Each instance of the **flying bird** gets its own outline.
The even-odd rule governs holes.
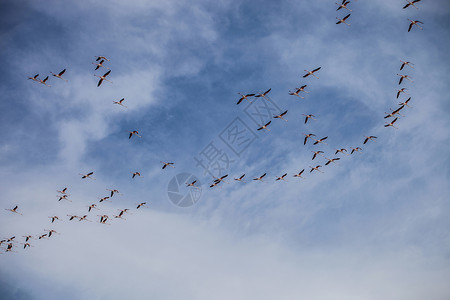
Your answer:
[[[67,187],[65,187],[65,188],[61,190],[57,190],[57,192],[62,194],[66,194],[67,191]]]
[[[402,106],[401,107],[407,106],[411,108],[412,108],[412,107],[408,105],[408,103],[411,99],[411,97],[409,97],[406,101],[402,102],[401,102],[398,104]]]
[[[314,139],[312,137],[317,135],[314,134],[304,134],[305,136],[304,140],[304,144],[305,146],[308,139],[309,138]]]
[[[238,178],[234,178],[234,180],[242,182],[244,182],[243,179],[245,176],[245,174],[242,175]]]
[[[315,166],[317,167],[311,167],[310,165],[311,170],[310,171],[311,174],[313,171],[317,171],[321,173],[325,173],[322,171],[318,169],[323,166],[319,165]]]
[[[341,4],[337,3],[334,4],[337,4],[339,7],[335,10],[337,11],[343,8],[349,10],[347,11],[352,11],[351,9],[347,8],[347,6],[350,2],[351,1],[343,0]]]
[[[66,69],[63,69],[62,71],[57,74],[50,72],[53,76],[63,80],[67,82],[67,80],[63,78],[62,77],[63,74],[65,73]]]
[[[277,175],[275,181],[281,181],[279,180],[288,181],[284,178],[287,176],[287,173],[283,174],[282,176],[278,177]]]
[[[111,82],[112,84],[112,82],[106,79],[106,77],[110,74],[111,70],[107,71],[104,75],[101,76],[95,75],[93,75],[100,78],[97,86],[98,88],[101,85],[104,80],[107,81]]]
[[[4,209],[11,212],[16,213],[20,215],[23,215],[17,211],[18,207],[17,205],[12,209]]]
[[[361,152],[362,150],[362,148],[358,147],[354,148],[350,147],[352,150],[350,154],[353,154],[355,152]]]
[[[414,64],[410,62],[400,60],[400,61],[402,64],[400,68],[401,71],[403,69],[405,65],[407,65],[412,68],[414,68],[413,66]]]
[[[400,98],[399,97],[401,93],[406,93],[404,94],[410,95],[405,92],[406,88],[403,88],[399,90],[398,89],[396,98]]]
[[[423,30],[423,28],[417,24],[424,24],[424,23],[418,20],[413,21],[413,20],[408,19],[410,22],[409,29],[408,27],[408,32],[410,32],[413,26],[416,25],[418,27],[422,30]]]
[[[343,153],[341,154],[349,155],[345,152],[347,152],[347,149],[343,148],[341,149],[337,149],[335,153],[336,156],[338,153]]]
[[[271,90],[271,88],[268,89],[268,90],[263,93],[256,94],[254,97],[256,98],[260,97],[267,98],[265,97]]]
[[[305,122],[304,120],[305,125],[307,123],[309,119],[316,120],[314,115],[310,114],[306,115],[307,114],[303,114],[301,115],[305,116]]]
[[[140,136],[138,131],[136,130],[132,131],[128,131],[129,133],[129,138],[130,140],[132,136],[135,135],[140,138],[142,138],[142,136]]]
[[[410,1],[406,0],[407,4],[402,8],[404,9],[409,8],[407,7],[412,6],[416,8],[417,9],[419,8],[414,5],[414,4],[422,0],[418,0]]]
[[[315,145],[317,145],[319,143],[325,144],[326,146],[326,143],[322,142],[328,138],[328,136],[325,137],[318,140],[314,139],[316,141],[312,144]]]
[[[403,79],[406,79],[412,82],[413,81],[409,78],[412,78],[408,75],[398,74],[396,75],[400,76],[399,83],[399,85],[402,83]]]
[[[136,172],[138,171],[134,172],[130,172],[132,175],[133,180],[136,176],[142,177],[141,176],[140,172]]]
[[[102,60],[98,63],[91,63],[97,66],[96,67],[95,70],[97,70],[101,67],[102,67],[109,70],[109,69],[104,66],[103,67],[104,60]]]
[[[172,165],[175,163],[171,162],[168,163],[160,161],[160,163],[163,163],[163,165],[162,169],[164,169],[168,166],[173,167],[171,168],[176,168]]]
[[[325,164],[326,166],[330,164],[331,163],[335,163],[335,161],[340,160],[340,158],[336,158],[330,159],[326,158],[326,157],[324,158],[328,160],[327,161]]]
[[[80,178],[84,179],[87,178],[96,180],[90,176],[92,176],[94,172],[89,172],[91,173],[83,174],[78,174],[83,176]]]
[[[258,131],[261,130],[265,129],[266,130],[270,131],[271,130],[267,129],[267,126],[271,124],[271,121],[268,122],[264,125],[257,129]]]
[[[376,141],[374,140],[378,138],[375,136],[365,136],[365,140],[364,140],[363,144],[365,144],[370,140]]]
[[[29,77],[27,78],[37,82],[40,82],[40,79],[38,78],[39,74],[37,74],[33,77]]]
[[[282,113],[278,115],[275,115],[274,118],[282,119],[286,121],[287,123],[287,120],[282,117],[287,114],[288,110],[287,110]]]
[[[137,209],[139,209],[141,207],[147,207],[145,206],[146,202],[141,202],[143,203],[138,204],[136,208]]]
[[[49,78],[49,77],[48,75],[45,79],[41,80],[39,80],[39,83],[43,84],[49,87],[51,86],[46,83],[46,82]]]
[[[244,99],[246,100],[250,102],[252,102],[247,98],[250,97],[255,96],[255,94],[247,94],[245,95],[238,93],[241,97],[238,101],[237,104],[238,106]]]
[[[349,14],[347,15],[342,19],[340,19],[337,17],[335,18],[339,21],[337,22],[336,23],[336,24],[340,24],[343,23],[349,26],[351,25],[345,22],[348,18],[349,18],[351,14]]]
[[[259,177],[253,178],[253,180],[258,181],[262,181],[263,183],[262,177],[263,179],[266,175],[266,173],[265,173]]]
[[[302,177],[302,175],[305,170],[306,169],[302,169],[298,174],[294,174],[293,177],[297,177],[303,178],[305,177]]]
[[[123,102],[125,99],[123,98],[118,101],[113,101],[113,103],[124,107],[126,108],[128,107],[124,105]]]
[[[104,56],[94,56],[97,58],[96,61],[103,60],[109,61],[109,59]]]
[[[322,151],[312,151],[310,152],[314,153],[312,159],[313,161],[317,156],[318,155],[322,155],[320,154],[325,152]]]
[[[394,126],[394,124],[397,120],[399,118],[395,118],[394,120],[389,123],[385,124],[384,127],[392,127],[397,129],[398,128]]]
[[[315,75],[313,74],[316,72],[320,70],[322,68],[320,67],[317,68],[311,71],[305,70],[304,71],[308,73],[304,75],[303,74],[303,78],[305,78],[309,76],[310,75],[311,75],[317,78],[317,79],[319,78]]]

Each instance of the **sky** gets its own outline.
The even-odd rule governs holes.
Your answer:
[[[445,0],[424,0],[404,10],[405,0],[350,1],[348,25],[335,23],[349,12],[330,1],[201,0],[53,1],[0,0],[0,191],[0,240],[16,236],[12,252],[5,252],[6,243],[2,244],[0,259],[0,299],[141,299],[145,295],[153,299],[315,299],[319,300],[426,299],[445,300],[450,299],[450,225],[449,212],[450,176],[450,3]],[[410,102],[401,111],[394,128],[383,126],[390,121],[383,117],[410,96]],[[30,240],[31,247],[23,250],[24,235],[38,236],[51,229],[58,231],[48,239]],[[259,97],[237,104],[241,94],[262,93],[271,89],[266,98]],[[303,143],[306,133],[315,133],[317,138],[328,137],[323,144]],[[362,151],[349,155],[335,154],[336,149],[362,147]],[[58,201],[57,190],[67,187],[70,201]],[[95,71],[95,55],[108,57],[102,69]],[[98,199],[109,195],[108,189],[118,189],[121,193],[100,204]],[[303,99],[287,93],[307,84]],[[28,79],[38,73],[41,80],[49,74],[48,86]],[[421,27],[408,31],[409,19],[422,21]],[[91,222],[72,220],[66,215],[87,215]],[[226,175],[225,181],[210,189],[214,177]],[[99,88],[98,77],[110,68],[111,72]],[[131,209],[122,219],[112,218],[123,208]],[[105,224],[98,224],[100,213],[111,217]],[[320,66],[315,78],[303,74]],[[316,118],[305,124],[303,114],[313,114]],[[287,110],[286,121],[272,117]],[[399,85],[399,73],[412,76]],[[271,119],[270,130],[256,130]],[[63,70],[66,81],[51,76]],[[408,94],[396,98],[397,90],[403,87]],[[401,60],[414,63],[400,71]],[[341,158],[325,167],[326,158]],[[162,169],[162,162],[173,162],[175,166]],[[21,215],[7,211],[17,205]],[[325,152],[312,160],[313,150]],[[363,144],[366,135],[378,138]],[[137,129],[141,138],[127,135]],[[123,98],[125,107],[112,104]],[[322,173],[309,170],[320,164]],[[303,178],[292,177],[304,168]],[[196,188],[185,187],[196,178]],[[94,179],[80,178],[91,171]],[[87,211],[94,202],[99,210]],[[62,219],[51,224],[51,215]],[[266,173],[262,182],[252,180]],[[287,173],[286,181],[274,179]],[[234,181],[244,173],[244,182]],[[131,178],[136,170],[143,176]],[[135,209],[143,201],[147,206]]]

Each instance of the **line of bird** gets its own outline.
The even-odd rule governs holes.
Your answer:
[[[391,112],[385,112],[386,115],[385,115],[384,119],[393,118],[395,118],[394,119],[385,124],[384,127],[392,127],[396,129],[398,129],[394,124],[397,122],[398,118],[403,116],[399,112],[407,106],[411,108],[408,103],[412,100],[410,96],[407,100],[398,103],[398,107],[395,109],[391,109]],[[412,77],[406,74],[398,74],[396,75],[400,77],[398,84],[400,85],[403,83],[404,79],[408,80],[413,83],[412,78]],[[405,66],[410,66],[412,69],[414,64],[408,61],[406,61],[400,60],[401,63],[400,70],[403,70]],[[410,95],[404,91],[407,89],[403,87],[398,90],[397,89],[397,93],[396,97],[397,99],[403,94]]]
[[[351,12],[352,10],[347,7],[347,5],[351,2],[346,0],[342,0],[342,2],[340,3],[334,3],[339,7],[335,10],[338,11],[344,9]],[[414,20],[408,19],[410,23],[408,28],[408,32],[410,32],[413,27],[413,26],[417,26],[418,28],[423,29],[419,24],[424,24],[424,23],[418,20]],[[352,15],[349,13],[347,15],[342,18],[336,17],[337,21],[336,24],[345,24],[349,26],[351,25],[345,21]],[[422,0],[413,0],[415,1],[404,0],[407,2],[405,6],[404,4],[403,10],[411,6],[415,7],[417,10],[418,8],[415,4],[421,1]]]

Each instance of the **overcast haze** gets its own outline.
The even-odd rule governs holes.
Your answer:
[[[0,1],[0,239],[43,234],[47,228],[61,233],[46,240],[32,240],[32,249],[16,243],[12,252],[0,254],[0,299],[234,299],[399,300],[450,300],[450,218],[450,155],[450,2],[445,0],[423,0],[404,10],[405,0],[353,1],[347,6],[353,11],[345,24],[336,25],[336,17],[344,17],[349,11],[336,9],[335,1],[178,0],[84,1]],[[181,208],[170,201],[167,189],[172,177],[184,172],[195,175],[202,184],[201,195],[196,204]],[[220,148],[230,162],[223,170],[209,169],[215,177],[229,174],[227,182],[210,189],[214,179],[195,161],[211,143]],[[238,155],[222,141],[235,119],[249,128],[252,139]],[[287,110],[286,121],[273,119],[268,131],[256,129],[262,124],[249,113],[262,103],[269,103],[277,113]],[[394,128],[385,128],[385,114],[410,97],[409,107],[403,108]],[[94,70],[95,55],[109,58],[104,64],[112,72],[99,88],[94,74],[103,75],[106,69]],[[246,100],[237,106],[238,93],[259,93],[270,89],[270,101],[260,98],[250,105]],[[100,225],[98,214],[112,215],[125,208],[131,209],[125,220],[114,219]],[[325,144],[303,143],[305,133],[315,133],[318,138],[328,136]],[[325,166],[326,159],[320,155],[313,161],[311,151],[321,150],[327,158],[341,157],[340,161]],[[335,154],[336,149],[361,146],[362,152],[349,155]],[[287,93],[302,85],[307,85],[303,100]],[[58,200],[56,191],[68,186],[70,202]],[[87,215],[92,222],[69,221],[67,215]],[[97,202],[115,188],[121,192],[105,203]],[[423,31],[414,26],[408,33],[409,19],[422,21]],[[411,75],[413,82],[406,80],[399,86],[397,73]],[[37,74],[52,87],[26,79]],[[321,67],[314,77],[303,78],[305,71]],[[175,162],[175,167],[162,170],[160,161]],[[49,75],[64,70],[66,82]],[[81,179],[80,175],[93,171],[95,180]],[[87,213],[87,205],[97,203],[100,210]],[[401,59],[415,63],[400,71]],[[317,118],[304,123],[304,114],[314,114]],[[251,180],[267,172],[264,183]],[[397,90],[403,87],[408,94],[396,98]],[[363,146],[364,136],[378,136]],[[19,206],[20,215],[4,210]],[[292,177],[304,168],[304,179]],[[127,108],[112,104],[122,98]],[[143,138],[127,136],[136,129]],[[245,173],[244,183],[232,180]],[[62,219],[51,224],[50,216],[56,215]],[[274,182],[285,172],[287,181]],[[309,170],[319,164],[323,173]],[[140,202],[147,202],[147,207],[135,208]],[[181,193],[190,192],[183,182]],[[143,178],[130,176],[138,170]]]

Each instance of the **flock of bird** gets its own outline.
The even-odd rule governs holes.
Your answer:
[[[322,167],[337,163],[341,159],[340,155],[351,155],[362,150],[361,146],[336,149],[327,155],[323,149],[313,149],[311,161],[315,161],[318,157],[322,157],[323,163],[309,165],[309,173],[318,172],[323,174]],[[110,202],[115,195],[121,195],[117,189],[107,189],[108,195],[101,197],[97,203],[93,203],[87,206],[83,214],[66,214],[66,218],[56,215],[49,216],[50,224],[66,219],[70,222],[76,220],[90,222],[94,210],[100,210],[100,205],[104,205],[104,202]],[[34,235],[29,234],[22,236],[23,240],[19,242],[19,238],[13,236],[0,240],[0,248],[7,252],[15,252],[18,244],[23,245],[23,249],[33,247],[31,240],[48,239],[54,235],[60,233],[53,229],[44,229],[41,233]],[[104,214],[96,215],[98,224],[110,225],[110,220],[117,219],[124,219],[125,214],[130,214],[130,208],[118,209],[118,213],[110,215]],[[96,87],[100,87],[103,81],[110,81],[106,78],[112,71],[104,65],[109,59],[103,56],[96,56],[94,71],[107,68],[107,72],[100,76],[93,74],[100,79]],[[394,118],[389,122],[383,126],[398,128],[394,125],[400,116],[400,112],[410,102],[411,96],[406,100],[399,103],[399,107],[386,114],[385,119]],[[269,89],[264,92],[241,94],[237,102],[237,106],[245,100],[249,102],[268,100]],[[311,139],[313,148],[326,145],[327,136],[317,137],[315,133],[304,133],[303,145],[307,145]],[[308,84],[304,84],[293,91],[289,90],[288,94],[303,99],[305,95],[309,93],[306,89]],[[58,202],[63,201],[71,202],[68,192],[68,187],[57,191]],[[225,183],[229,174],[213,178],[210,188],[218,186],[223,182]],[[35,76],[27,78],[44,85],[50,87],[47,82],[50,76],[40,79],[37,73]],[[319,79],[317,72],[322,69],[319,67],[312,70],[305,70],[304,79],[310,76]],[[304,125],[317,120],[315,114],[304,114]],[[408,74],[397,74],[399,78],[399,86],[406,81],[413,81]],[[267,171],[261,175],[252,177],[250,181],[257,181],[264,182],[267,178]],[[347,7],[350,1],[343,0],[338,6],[337,11],[344,9],[351,12],[352,10]],[[281,113],[272,117],[287,122],[288,109]],[[272,123],[272,120],[260,125],[257,131],[270,131],[269,127]],[[274,182],[287,181],[288,172],[283,172],[283,174],[274,178]],[[377,137],[369,134],[362,141],[363,146],[371,141],[376,141]],[[80,175],[82,180],[90,179],[95,180],[93,171]],[[14,214],[23,215],[17,205],[12,208],[4,209]],[[62,76],[66,73],[66,68],[58,73],[50,73],[54,77],[66,81]],[[401,61],[400,71],[407,67],[413,68],[413,63],[406,61]],[[306,167],[291,175],[295,178],[303,178]],[[187,188],[200,188],[196,180],[185,183]],[[163,170],[169,167],[174,168],[174,162],[161,162]],[[421,0],[407,1],[404,10],[410,6],[417,8],[415,4]],[[233,178],[237,182],[245,182],[245,173]],[[140,137],[138,130],[128,131],[130,140],[133,136]],[[123,104],[125,97],[117,101],[113,101],[113,104],[128,108]],[[422,29],[418,24],[423,22],[410,20],[409,32],[415,24]],[[345,22],[350,17],[349,13],[335,24],[343,23],[351,25]],[[397,99],[405,93],[406,88],[402,88],[397,91]],[[146,206],[147,202],[142,202],[135,205],[136,210]],[[131,172],[133,178],[142,177],[140,171]]]

